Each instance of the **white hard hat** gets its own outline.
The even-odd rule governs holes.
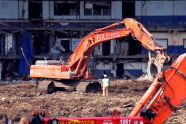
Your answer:
[[[108,75],[104,74],[104,78],[108,77],[106,76]]]

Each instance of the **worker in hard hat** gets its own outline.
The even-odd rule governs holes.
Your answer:
[[[107,75],[105,74],[103,75],[102,84],[102,96],[108,96],[108,91],[109,83],[109,79]]]

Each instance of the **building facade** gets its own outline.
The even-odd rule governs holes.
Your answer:
[[[15,73],[11,74],[13,75],[17,72],[21,54],[20,48],[22,44],[23,35],[26,30],[30,35],[30,43],[32,47],[33,57],[33,65],[35,60],[42,59],[61,59],[59,58],[67,59],[74,50],[84,36],[98,28],[100,28],[122,20],[124,18],[131,17],[136,19],[142,23],[154,36],[154,37],[159,44],[167,48],[167,53],[172,56],[176,56],[186,51],[186,13],[184,10],[186,7],[186,1],[152,1],[129,1],[121,0],[113,1],[115,0],[107,1],[91,1],[87,0],[75,1],[58,0],[60,1],[48,0],[39,1],[37,0],[0,0],[0,57],[2,65],[2,72],[4,72],[2,76],[4,78],[10,75],[11,65],[15,65],[13,69]],[[139,42],[129,36],[123,38],[117,39],[102,43],[96,46],[93,53],[94,58],[90,63],[90,68],[93,68],[96,72],[96,77],[101,77],[104,71],[115,77],[122,77],[126,73],[137,75],[145,72],[147,57],[147,50],[141,46]],[[57,41],[63,47],[61,51],[53,49]],[[56,57],[52,55],[56,53]]]

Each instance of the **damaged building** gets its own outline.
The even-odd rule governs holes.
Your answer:
[[[138,0],[135,1],[125,0],[98,1],[86,0],[77,1],[63,0],[0,0],[0,37],[1,79],[5,79],[8,77],[19,77],[18,69],[20,62],[21,50],[24,32],[29,32],[29,43],[32,47],[31,51],[33,56],[32,60],[32,64],[34,64],[36,60],[48,59],[65,60],[72,54],[74,50],[84,36],[98,28],[101,28],[116,22],[120,22],[123,18],[134,18],[140,22],[153,34],[156,41],[167,49],[167,53],[174,59],[178,55],[186,51],[186,12],[184,11],[186,7],[186,1],[182,0],[178,1],[174,0],[157,1],[153,0],[148,1]],[[118,77],[122,78],[125,73],[136,75],[146,73],[146,69],[148,57],[147,55],[148,51],[137,41],[130,36],[117,39],[102,43],[96,46],[93,53],[93,58],[90,62],[89,67],[96,72],[96,77],[101,77],[104,72],[110,73],[113,77]]]

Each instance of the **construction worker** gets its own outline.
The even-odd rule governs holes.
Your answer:
[[[102,80],[102,96],[108,96],[108,91],[109,83],[109,79],[107,75],[105,73],[103,76],[104,78]]]

